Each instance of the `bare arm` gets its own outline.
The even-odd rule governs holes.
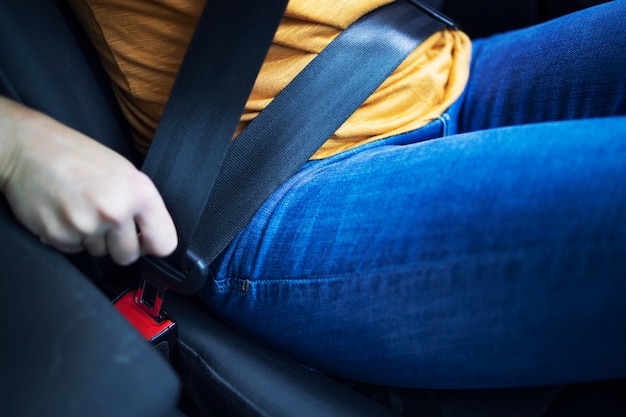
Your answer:
[[[108,148],[42,114],[0,96],[0,186],[17,218],[44,242],[66,253],[74,253],[85,249],[94,256],[110,255],[118,264],[129,265],[144,253],[165,257],[177,247],[177,237],[173,222],[159,194],[151,180],[124,158]]]

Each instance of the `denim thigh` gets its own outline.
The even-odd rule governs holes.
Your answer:
[[[453,105],[451,133],[467,132],[496,127],[548,121],[578,119],[621,114],[626,114],[626,61],[623,57],[626,49],[626,1],[616,0],[592,7],[534,26],[473,41],[473,54],[469,80],[462,98]]]
[[[268,199],[251,221],[212,266],[213,278],[200,295],[213,310],[240,330],[311,367],[346,378],[379,384],[429,388],[466,388],[544,385],[626,376],[626,301],[626,117],[532,124],[487,130],[428,140],[419,132],[373,143],[323,160],[310,162]],[[443,131],[444,117],[428,126],[436,137]]]

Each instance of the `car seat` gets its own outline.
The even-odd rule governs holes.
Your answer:
[[[441,393],[428,390],[396,390],[344,381],[311,370],[261,345],[223,323],[195,298],[168,294],[164,308],[178,321],[179,343],[176,356],[170,363],[146,344],[110,305],[110,300],[124,289],[136,286],[136,268],[120,268],[105,259],[94,259],[84,256],[65,257],[43,246],[14,220],[4,204],[0,216],[3,230],[1,246],[5,252],[0,258],[0,274],[4,288],[0,317],[9,324],[3,356],[1,390],[8,415],[176,416],[182,412],[190,416],[343,416],[387,416],[408,414],[399,396],[407,394],[420,403],[414,409],[424,416],[484,415],[498,415],[513,403],[518,415],[541,416],[552,404],[563,388],[489,391],[478,396],[462,391]],[[139,161],[130,141],[127,127],[116,105],[108,79],[82,29],[62,0],[4,0],[0,6],[0,93],[41,111],[111,147],[134,162]]]

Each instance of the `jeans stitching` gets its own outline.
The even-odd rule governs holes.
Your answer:
[[[535,254],[529,254],[527,248],[501,253],[493,253],[467,257],[460,259],[436,261],[424,261],[419,263],[402,265],[393,265],[386,267],[354,273],[345,273],[334,275],[305,278],[285,277],[281,278],[259,279],[230,276],[214,279],[214,289],[241,289],[245,284],[248,289],[252,286],[286,283],[293,284],[310,284],[348,281],[369,276],[409,273],[422,275],[434,271],[447,269],[461,266],[492,265],[513,260],[530,260],[529,256],[535,258],[545,255],[545,247],[532,248]]]

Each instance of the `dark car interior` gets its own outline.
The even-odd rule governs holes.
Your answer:
[[[605,381],[567,386],[471,391],[391,388],[341,380],[306,368],[229,327],[193,296],[168,293],[164,308],[177,322],[176,342],[156,348],[147,343],[110,303],[126,289],[137,286],[137,271],[134,267],[119,268],[106,259],[93,259],[83,255],[64,256],[42,245],[39,240],[24,230],[3,200],[0,204],[1,283],[0,316],[3,322],[2,353],[0,361],[0,414],[7,416],[181,416],[196,417],[411,416],[439,417],[450,416],[626,416],[626,384],[622,381]],[[137,162],[126,125],[118,109],[103,68],[76,20],[62,0],[2,0],[0,7],[0,93],[39,110],[96,139]],[[506,2],[491,0],[432,0],[425,1],[456,21],[472,37],[476,38],[541,22],[569,12],[603,2],[599,0],[514,0]],[[106,134],[91,135],[95,126],[107,126]],[[46,38],[47,48],[37,46]]]

